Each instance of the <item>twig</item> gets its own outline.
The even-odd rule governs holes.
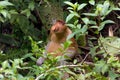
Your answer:
[[[88,56],[89,54],[89,53],[88,53],[81,62],[82,65]]]
[[[99,40],[101,45],[106,53],[108,54],[108,53],[105,48],[100,39],[97,40]]]
[[[82,65],[80,64],[78,65],[64,65],[56,67],[54,70],[57,69],[59,69],[67,67],[82,67]],[[42,76],[44,76],[45,73],[43,73],[39,75],[35,80],[39,80]],[[47,69],[46,73],[53,71],[53,68],[48,70]]]

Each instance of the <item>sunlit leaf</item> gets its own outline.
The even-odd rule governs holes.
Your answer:
[[[84,15],[89,16],[94,16],[92,17],[98,16],[94,13],[83,13]]]
[[[7,1],[0,1],[0,6],[5,6],[3,7],[8,6],[13,6],[13,4]]]
[[[3,69],[11,67],[10,66],[10,65],[7,60],[2,63],[2,67]]]
[[[80,29],[81,29],[81,24],[77,24],[77,28]]]
[[[119,19],[120,19],[120,16],[116,17]]]
[[[72,13],[77,17],[80,17],[80,15],[76,12]]]
[[[107,11],[108,11],[109,7],[110,6],[109,1],[105,1],[103,5],[102,12],[101,10],[102,15],[106,15]]]
[[[120,11],[120,8],[113,8],[113,10],[116,10]]]
[[[90,26],[90,28],[94,28],[98,29],[98,26]]]
[[[73,10],[73,8],[71,7],[66,8],[69,10]]]
[[[96,4],[95,3],[95,1],[93,0],[89,0],[89,3],[92,5]]]
[[[85,3],[83,3],[79,5],[77,10],[79,11],[80,10],[84,8],[87,4]]]
[[[87,18],[82,18],[82,20],[85,24],[89,24],[89,19]]]
[[[73,34],[68,35],[66,40],[69,40],[74,37],[75,33],[71,33]]]
[[[5,79],[3,79],[4,77],[1,73],[0,75],[0,79],[3,80]]]
[[[65,25],[71,28],[75,28],[75,25],[71,24],[67,24]]]
[[[81,30],[82,33],[85,33],[87,31],[88,27],[87,25],[84,25],[82,29]]]
[[[66,23],[71,20],[74,16],[74,14],[69,14],[66,19]]]
[[[8,11],[6,10],[1,10],[0,13],[6,18],[8,14]]]
[[[120,50],[119,52],[120,48],[120,45],[117,44],[120,44],[120,38],[114,37],[108,37],[104,38],[100,37],[101,43],[103,44],[103,47],[101,47],[102,50],[103,48],[104,47],[104,48],[109,55],[113,55],[120,54]]]
[[[74,8],[74,4],[68,1],[65,1],[64,3]]]

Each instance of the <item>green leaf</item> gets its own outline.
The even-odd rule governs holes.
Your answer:
[[[77,9],[78,5],[77,1],[74,5],[74,11]]]
[[[119,19],[120,19],[120,16],[116,17]]]
[[[87,16],[92,16],[93,17],[98,16],[94,13],[82,13]]]
[[[117,80],[115,79],[120,76],[117,74],[113,71],[113,70],[110,70],[109,73],[110,80]]]
[[[10,14],[17,14],[19,13],[15,10],[10,10],[10,12],[9,10]]]
[[[99,73],[102,72],[104,75],[105,71],[106,73],[108,69],[108,64],[106,64],[106,62],[102,60],[100,61],[98,61],[95,65],[95,66],[94,70]]]
[[[101,43],[102,43],[104,48],[109,55],[113,55],[120,54],[120,50],[119,52],[120,48],[120,45],[117,44],[120,44],[120,38],[114,37],[108,37],[104,38],[100,37]],[[103,49],[102,46],[101,49]]]
[[[72,42],[70,40],[66,40],[68,41],[64,42],[64,50],[65,50],[69,47]]]
[[[77,12],[73,12],[74,15],[79,18],[80,16]]]
[[[6,18],[8,14],[8,11],[6,10],[1,10],[0,13]]]
[[[71,33],[73,34],[68,35],[66,40],[69,40],[74,37],[75,33]]]
[[[81,24],[77,24],[77,29],[81,29]]]
[[[1,74],[0,75],[0,79],[3,80],[4,80],[4,76]]]
[[[69,10],[73,10],[73,8],[71,7],[66,8]]]
[[[109,68],[108,64],[105,64],[102,69],[101,71],[104,75],[105,71],[106,73]]]
[[[75,28],[75,25],[71,24],[66,24],[66,26],[68,26],[72,28]]]
[[[13,4],[7,1],[0,1],[0,6],[6,7],[7,6],[13,6]]]
[[[5,69],[10,67],[10,65],[7,60],[2,63],[2,68]]]
[[[88,27],[87,25],[84,25],[81,30],[82,33],[85,33],[87,31]]]
[[[120,11],[120,8],[113,8],[113,10],[116,10]]]
[[[96,25],[96,21],[90,20],[89,24],[93,24]]]
[[[74,14],[69,14],[66,19],[66,23],[71,20],[74,16]]]
[[[98,31],[100,31],[104,28],[105,24],[112,23],[113,23],[115,22],[111,20],[107,20],[105,21],[99,24],[101,25],[98,27]]]
[[[28,8],[31,10],[33,10],[35,6],[34,7],[35,4],[32,0],[29,4]]]
[[[89,2],[91,5],[95,5],[95,1],[94,0],[90,0]]]
[[[101,10],[102,15],[106,15],[107,11],[108,11],[109,7],[110,6],[109,1],[105,1],[103,5],[103,7],[102,12]]]
[[[98,30],[98,26],[90,26],[90,28],[97,28]]]
[[[21,13],[26,15],[28,19],[28,17],[32,14],[31,13],[29,9],[25,9],[24,11],[23,9]]]
[[[80,4],[77,9],[77,11],[78,11],[84,8],[87,4],[85,3],[81,4]]]
[[[74,4],[68,1],[65,1],[64,3],[74,8]]]
[[[0,21],[3,22],[6,20],[2,19],[4,18],[0,16]]]
[[[88,22],[90,22],[88,18],[82,18],[82,20],[86,25],[90,23]]]

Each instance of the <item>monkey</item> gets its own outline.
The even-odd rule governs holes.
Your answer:
[[[66,51],[64,55],[59,49],[64,47],[61,46],[62,43],[64,43],[69,35],[72,34],[72,30],[71,32],[70,28],[67,27],[64,21],[60,20],[57,20],[53,25],[50,30],[49,41],[47,44],[46,49],[45,48],[46,52],[43,54],[48,54],[48,53],[55,57],[59,56],[63,56],[63,58],[62,59],[60,63],[61,64],[63,65],[64,63],[65,65],[64,60],[66,63],[66,59],[67,61],[68,59],[64,57],[65,55],[66,56],[70,59],[74,58],[74,57],[78,52],[78,47],[77,43],[74,38],[71,38],[70,40],[72,43],[71,44]],[[37,61],[37,65],[39,65],[39,66],[43,64],[45,59],[46,58],[40,57]]]

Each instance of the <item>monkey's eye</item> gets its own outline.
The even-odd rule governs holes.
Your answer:
[[[50,30],[49,31],[48,29],[47,34],[50,34]]]

